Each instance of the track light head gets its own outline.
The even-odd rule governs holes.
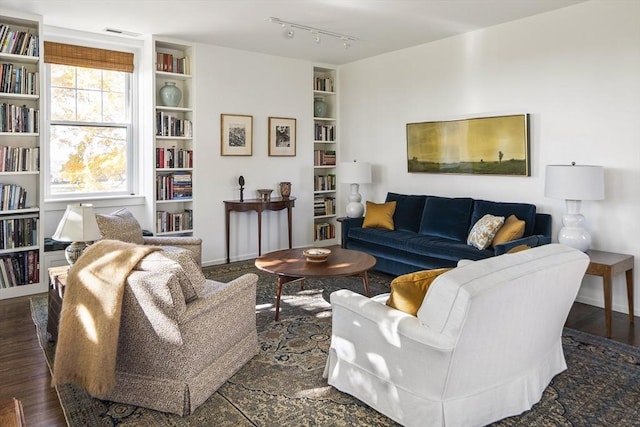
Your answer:
[[[289,27],[289,28],[285,30],[285,36],[290,39],[292,39],[294,37],[295,33],[293,27]]]
[[[321,38],[319,33],[316,32],[315,35],[314,39],[315,43],[319,44],[321,42]]]

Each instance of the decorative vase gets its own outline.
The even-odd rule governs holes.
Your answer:
[[[175,82],[166,82],[164,86],[159,91],[160,98],[162,105],[172,107],[176,107],[179,105],[182,95],[181,90],[176,86]]]
[[[314,99],[314,117],[326,117],[327,111],[327,105],[321,97],[317,97],[315,98]]]
[[[283,199],[287,199],[290,197],[291,191],[291,183],[289,182],[280,182],[279,185],[280,192],[281,196]]]

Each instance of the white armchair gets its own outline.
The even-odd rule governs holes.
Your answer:
[[[369,299],[345,289],[332,293],[332,340],[325,373],[330,385],[356,397],[375,409],[405,426],[480,426],[526,411],[539,401],[544,390],[555,375],[566,369],[561,339],[562,329],[589,262],[584,253],[563,245],[551,244],[516,253],[499,256],[461,266],[439,276],[429,288],[416,317],[385,305],[388,294]]]

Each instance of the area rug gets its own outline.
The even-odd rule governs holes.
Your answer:
[[[90,398],[81,388],[71,385],[59,386],[58,392],[68,425],[73,426],[302,426],[393,426],[398,425],[355,399],[328,386],[322,376],[330,339],[331,317],[329,296],[335,289],[348,288],[363,294],[362,280],[354,278],[307,280],[303,290],[298,283],[284,287],[280,322],[274,322],[275,280],[273,276],[256,270],[252,260],[204,269],[207,277],[224,282],[248,272],[258,273],[259,277],[256,307],[259,332],[259,353],[190,416],[181,417],[142,408]],[[494,426],[638,426],[640,417],[640,349],[566,328],[563,335],[563,344],[569,369],[556,377],[533,409],[521,415],[500,421]],[[48,364],[52,364],[55,346],[46,340],[46,297],[32,297],[32,315]],[[371,272],[370,285],[373,295],[387,291],[391,277]]]

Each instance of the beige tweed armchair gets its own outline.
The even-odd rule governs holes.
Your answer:
[[[201,250],[202,240],[198,238],[184,236],[143,236],[142,228],[134,216],[128,210],[124,208],[110,214],[97,214],[96,217],[99,229],[104,239],[118,240],[138,244],[161,246],[170,246],[182,248],[190,250],[199,266],[201,263]]]
[[[128,276],[124,292],[116,364],[116,385],[104,399],[182,415],[189,415],[258,352],[255,307],[257,275],[246,274],[228,283],[207,280],[186,249],[170,248],[147,255]]]

